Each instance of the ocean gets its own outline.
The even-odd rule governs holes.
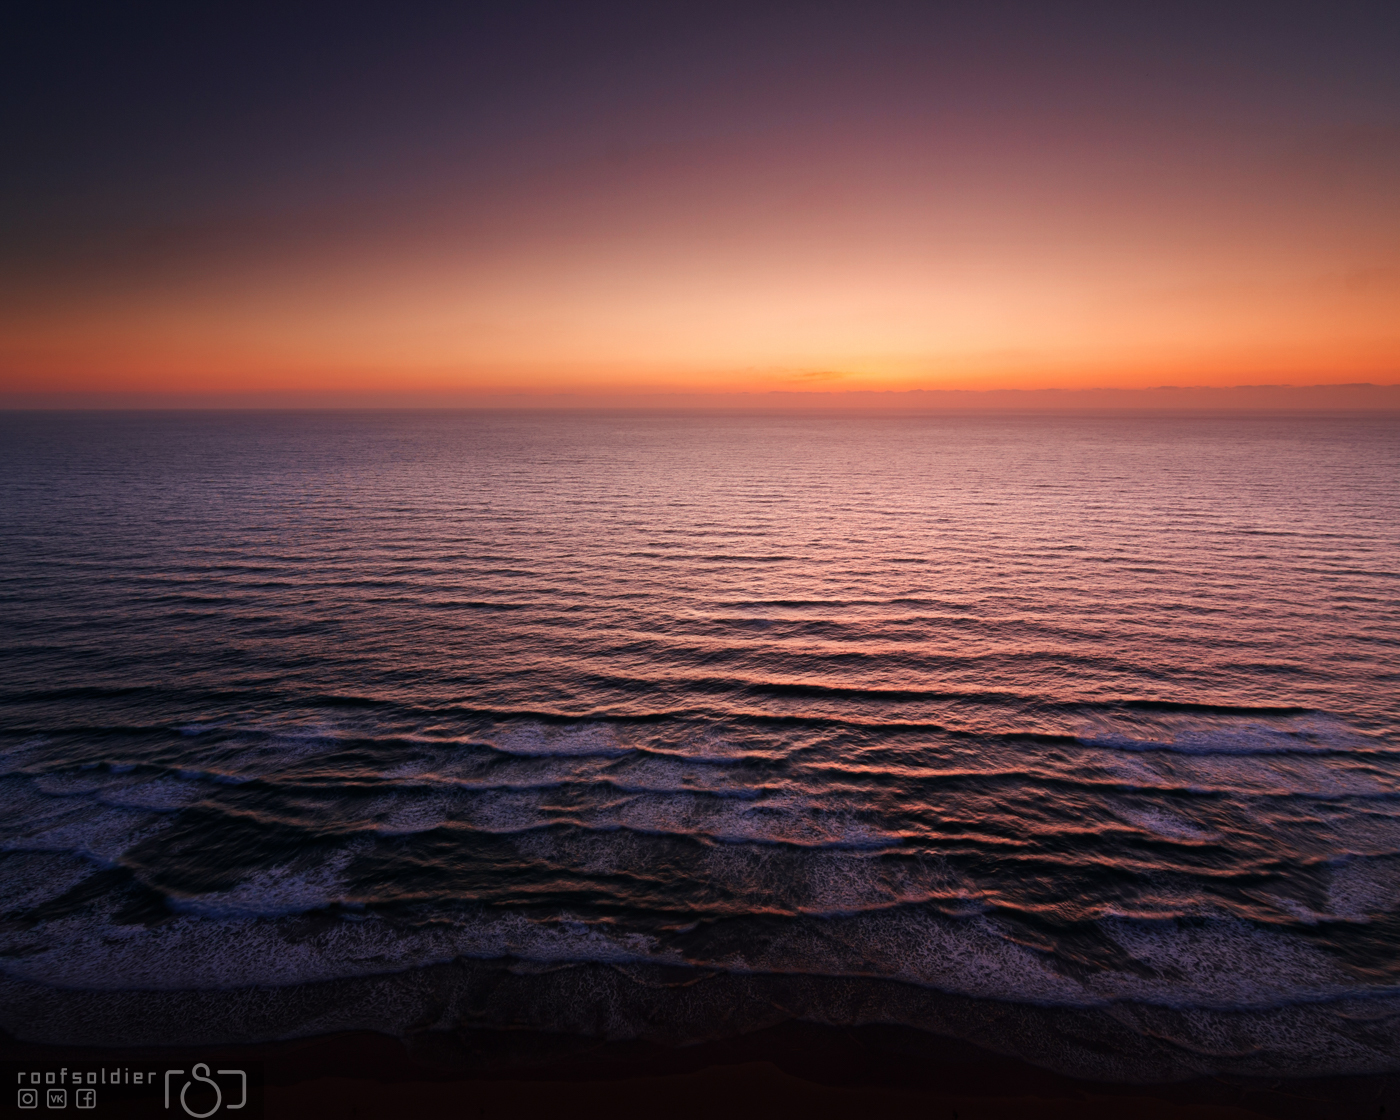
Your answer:
[[[3,413],[0,434],[0,1027],[20,1040],[90,1046],[240,1043],[362,1029],[396,1033],[507,1028],[685,1044],[795,1020],[836,1025],[889,1023],[962,1039],[1074,1076],[1119,1080],[1400,1072],[1400,423],[1394,415],[1175,413],[763,414],[759,413],[341,412]]]

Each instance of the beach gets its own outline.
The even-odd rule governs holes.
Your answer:
[[[1369,1120],[1396,1111],[1400,1088],[1393,1076],[1309,1080],[1214,1078],[1151,1086],[1074,1080],[962,1043],[895,1028],[827,1028],[791,1023],[769,1030],[686,1048],[609,1043],[527,1032],[469,1032],[421,1035],[408,1042],[370,1033],[348,1033],[282,1043],[191,1052],[168,1049],[121,1052],[4,1044],[0,1060],[60,1062],[102,1061],[260,1065],[265,1074],[265,1116],[271,1120],[316,1114],[366,1118],[395,1115],[498,1118],[604,1113],[623,1118],[665,1114],[689,1119],[716,1115],[840,1117],[862,1112],[985,1120],[1032,1116],[1097,1120],[1115,1117],[1310,1120]],[[149,1109],[134,1108],[130,1115],[150,1115]]]

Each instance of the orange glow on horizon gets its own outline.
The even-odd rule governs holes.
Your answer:
[[[408,256],[371,245],[351,262],[328,262],[314,252],[219,269],[198,261],[189,276],[148,275],[130,287],[17,292],[0,318],[0,389],[8,392],[340,390],[539,392],[850,390],[1141,387],[1163,384],[1233,385],[1251,381],[1317,383],[1394,380],[1400,365],[1400,271],[1384,261],[1350,268],[1264,246],[1228,246],[1187,260],[1170,246],[1145,244],[1125,260],[1078,244],[986,246],[927,257],[887,242],[850,241],[837,262],[794,261],[770,238],[721,261],[706,259],[693,243],[605,243],[583,252],[545,245],[467,262]]]
[[[894,109],[882,102],[879,127],[818,115],[769,136],[701,129],[692,140],[640,144],[616,157],[553,142],[547,157],[468,173],[422,167],[372,188],[206,198],[86,234],[35,240],[0,273],[0,394],[302,391],[526,393],[725,392],[1202,386],[1400,381],[1400,231],[1394,215],[1392,132],[1284,125],[1266,141],[1194,119],[1130,128],[1087,112],[1061,122],[953,115],[910,95]]]

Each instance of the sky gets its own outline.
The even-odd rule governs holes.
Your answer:
[[[1378,4],[1119,3],[326,5],[29,5],[0,46],[6,133],[0,222],[0,400],[268,394],[417,396],[1061,389],[1400,382],[1400,5]]]

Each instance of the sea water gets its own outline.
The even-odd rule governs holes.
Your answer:
[[[961,1037],[1077,1075],[1148,1079],[1212,1073],[1340,1073],[1400,1070],[1400,421],[1387,415],[589,413],[448,412],[8,413],[0,421],[0,1023],[20,1039],[91,1044],[254,1041],[361,1027],[392,1032],[501,1026],[684,1043],[800,1018],[838,1024],[893,1022]]]

